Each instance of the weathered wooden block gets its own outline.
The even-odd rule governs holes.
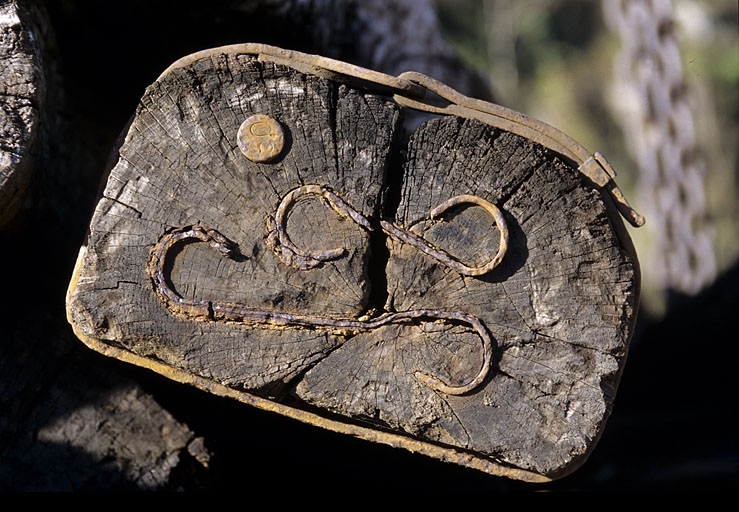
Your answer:
[[[157,371],[173,379],[318,426],[399,447],[494,474],[527,481],[545,481],[566,475],[581,465],[597,443],[612,407],[636,316],[639,293],[638,261],[610,194],[568,159],[534,140],[499,129],[469,109],[437,114],[407,135],[402,128],[405,92],[385,83],[381,89],[371,75],[355,76],[353,68],[326,69],[302,56],[249,44],[201,52],[176,63],[148,88],[114,156],[68,291],[67,316],[78,337],[96,351]]]

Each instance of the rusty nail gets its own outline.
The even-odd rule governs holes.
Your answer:
[[[277,157],[283,150],[285,137],[284,132],[279,122],[269,116],[262,114],[256,114],[246,119],[241,125],[237,134],[237,143],[243,155],[251,161],[258,163],[266,163],[271,161]]]

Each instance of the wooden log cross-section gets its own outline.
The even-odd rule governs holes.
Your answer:
[[[445,461],[520,480],[538,482],[560,478],[582,465],[596,444],[611,411],[635,321],[639,295],[639,264],[611,195],[577,169],[577,165],[540,142],[496,127],[482,116],[445,114],[442,109],[408,134],[403,129],[404,97],[419,93],[402,81],[373,88],[371,73],[354,76],[352,67],[324,68],[300,53],[263,54],[247,44],[200,52],[175,63],[147,89],[116,150],[69,288],[66,313],[78,337],[98,352],[157,371],[173,379],[318,426],[421,453]]]

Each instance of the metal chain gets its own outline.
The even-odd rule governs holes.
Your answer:
[[[714,280],[716,272],[712,238],[707,225],[703,184],[705,166],[696,149],[693,119],[683,73],[670,0],[603,0],[603,14],[606,22],[620,38],[621,48],[613,61],[619,106],[626,142],[639,168],[638,192],[650,220],[649,229],[656,256],[648,260],[649,271],[660,291],[670,290],[691,295],[696,293]]]

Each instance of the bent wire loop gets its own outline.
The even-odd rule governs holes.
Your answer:
[[[370,232],[374,230],[370,221],[326,187],[318,185],[305,185],[296,188],[286,194],[278,206],[273,217],[268,220],[270,236],[269,243],[283,263],[302,269],[314,268],[328,261],[342,257],[347,251],[343,248],[319,251],[312,251],[299,248],[291,241],[286,231],[286,214],[299,197],[312,194],[322,197],[333,210],[343,217],[352,220]],[[412,246],[421,252],[465,276],[480,276],[488,273],[500,263],[507,249],[508,243],[508,228],[502,213],[495,205],[477,196],[467,194],[456,196],[442,203],[429,212],[429,219],[433,220],[441,217],[448,211],[458,206],[469,205],[482,207],[494,220],[499,232],[499,246],[495,255],[485,265],[473,266],[464,264],[443,250],[433,246],[422,237],[408,230],[400,228],[387,220],[381,219],[379,223],[382,231],[396,240]]]
[[[204,243],[226,257],[235,258],[239,255],[237,245],[217,231],[200,225],[195,225],[173,230],[166,234],[154,245],[147,268],[153,283],[155,292],[174,314],[190,318],[214,321],[230,321],[255,325],[282,327],[322,328],[339,333],[366,332],[394,323],[407,323],[421,320],[462,324],[471,328],[480,338],[482,349],[482,364],[476,376],[459,386],[447,384],[438,377],[416,370],[413,375],[423,384],[434,390],[451,395],[460,395],[472,391],[486,379],[492,359],[493,338],[480,318],[461,312],[424,309],[386,313],[370,319],[342,319],[259,309],[237,303],[185,298],[175,291],[167,278],[168,258],[176,245],[196,241]],[[276,234],[272,241],[285,251],[274,251],[285,264],[307,269],[340,257],[346,253],[346,249],[340,248],[324,251],[307,251],[299,248],[291,242],[285,230],[286,215],[291,204],[302,195],[311,194],[320,196],[339,214],[354,221],[365,229],[373,231],[372,223],[365,217],[327,188],[319,185],[306,185],[292,190],[283,198],[269,224]],[[470,266],[463,264],[445,252],[432,246],[421,237],[384,220],[380,222],[383,231],[398,241],[411,245],[430,257],[465,275],[478,276],[488,272],[500,263],[507,249],[508,231],[501,211],[494,205],[476,196],[461,195],[444,202],[430,212],[429,218],[439,217],[453,207],[467,204],[481,206],[492,216],[500,232],[500,241],[497,253],[483,266]]]

